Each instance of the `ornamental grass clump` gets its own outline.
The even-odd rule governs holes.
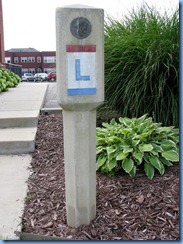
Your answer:
[[[122,117],[139,117],[147,113],[152,117],[155,122],[160,122],[165,126],[169,126],[173,125],[178,127],[179,121],[179,14],[178,10],[173,13],[167,14],[161,14],[155,9],[143,4],[141,7],[132,11],[120,21],[108,17],[105,23],[105,94],[106,103],[114,109]]]
[[[121,170],[123,170],[132,177],[135,176],[137,168],[143,166],[145,173],[149,179],[153,179],[156,170],[162,175],[164,174],[166,166],[173,166],[173,163],[179,161],[179,150],[178,146],[179,140],[179,130],[173,126],[166,127],[162,127],[160,123],[153,123],[152,118],[146,114],[141,117],[129,119],[120,117],[118,123],[113,119],[108,123],[102,123],[103,127],[98,127],[96,130],[96,150],[97,158],[96,169],[101,171],[103,173],[109,173],[111,177]]]

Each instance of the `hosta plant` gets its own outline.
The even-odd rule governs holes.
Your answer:
[[[172,166],[174,162],[179,162],[179,150],[178,146],[179,140],[179,130],[172,126],[164,127],[159,123],[154,123],[151,117],[147,117],[147,113],[139,118],[119,118],[119,122],[117,122],[113,119],[108,123],[102,123],[103,127],[97,128],[96,131],[96,150],[97,158],[96,169],[104,173],[109,173],[112,177],[117,171],[123,170],[133,177],[136,173],[137,167],[143,167],[146,175],[150,179],[152,179],[156,169],[162,175],[164,174],[166,166]]]
[[[10,88],[17,86],[20,81],[20,77],[16,74],[12,72],[9,70],[1,68],[0,71],[0,92],[7,91],[9,87]]]

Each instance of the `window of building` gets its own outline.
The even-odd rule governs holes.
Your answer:
[[[35,73],[35,68],[29,68],[29,72],[31,73]]]
[[[37,57],[37,63],[41,63],[41,57]]]
[[[5,57],[5,63],[11,63],[11,57]]]
[[[27,63],[27,57],[21,57],[21,62],[23,63]]]
[[[42,73],[42,69],[41,68],[37,68],[37,73]]]
[[[52,72],[56,72],[56,69],[52,68],[44,68],[44,73],[50,74],[48,73]]]
[[[14,57],[14,63],[18,63],[19,62],[19,58],[18,57]]]
[[[28,69],[24,69],[26,68],[22,69],[22,73],[28,73]]]
[[[35,57],[28,57],[28,62],[32,62],[31,63],[35,62]]]
[[[47,56],[43,57],[43,62],[46,63],[56,63],[56,57],[54,56],[50,56],[46,57]]]

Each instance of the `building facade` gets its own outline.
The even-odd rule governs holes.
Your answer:
[[[7,51],[5,51],[5,63],[9,63],[19,65],[23,66],[22,67],[22,74],[25,73],[33,73],[31,74],[40,73],[48,73],[52,71],[56,71],[56,52],[54,51],[45,51],[41,52],[33,48],[14,48]]]
[[[5,58],[4,43],[4,36],[3,21],[3,13],[2,4],[2,0],[0,0],[0,64],[2,64],[5,62]]]

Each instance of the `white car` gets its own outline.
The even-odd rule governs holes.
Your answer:
[[[34,77],[32,73],[24,73],[21,78],[21,81],[34,81]]]
[[[47,80],[47,74],[45,73],[36,73],[34,76],[34,80],[35,82],[40,81],[42,82],[43,81]]]

